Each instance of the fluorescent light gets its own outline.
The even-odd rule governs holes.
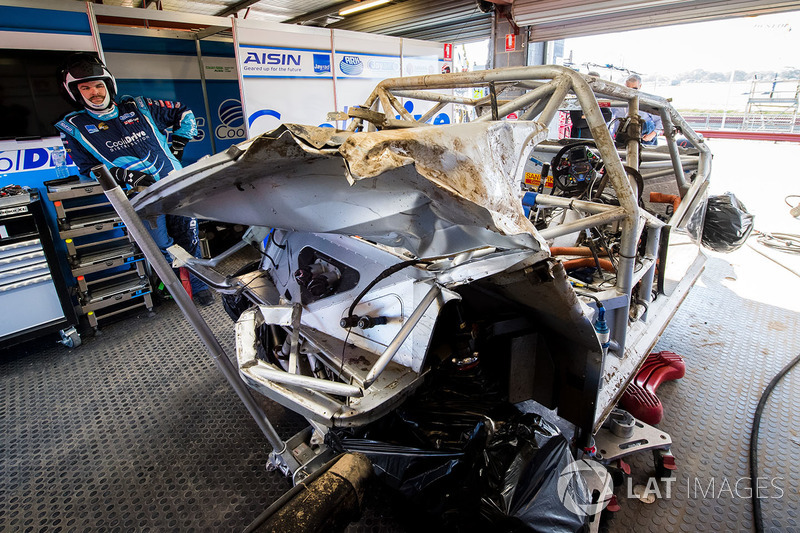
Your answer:
[[[339,13],[340,16],[344,16],[382,5],[387,3],[392,0],[373,0],[371,1],[362,1],[357,5],[340,10]]]

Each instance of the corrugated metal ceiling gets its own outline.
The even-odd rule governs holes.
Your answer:
[[[383,34],[402,37],[435,40],[443,42],[467,42],[488,38],[491,31],[491,15],[481,12],[474,0],[441,0],[437,2],[431,2],[427,0],[407,0],[402,2],[352,16],[331,25],[331,27],[350,30]]]
[[[233,13],[249,19],[296,23],[308,23],[343,29],[402,37],[451,42],[468,42],[488,38],[491,31],[491,15],[480,11],[475,0],[445,0],[434,2],[427,0],[394,0],[391,4],[343,18],[336,16],[342,7],[356,4],[349,0],[161,0],[160,9],[167,11],[206,15],[226,16]],[[104,5],[142,8],[145,1],[149,10],[159,8],[157,0],[103,0]]]
[[[515,0],[512,9],[513,18],[519,26],[531,26],[531,41],[542,41],[647,28],[730,18],[800,10],[800,0],[773,1],[743,0],[526,0]]]
[[[347,5],[355,5],[355,1],[347,0],[102,0],[105,5],[156,8],[189,14],[226,16],[234,13],[251,19],[319,25],[343,29],[446,42],[467,42],[487,38],[491,31],[491,16],[480,11],[475,0],[393,0],[390,4],[340,19],[336,16],[339,9]],[[514,0],[512,15],[519,26],[531,26],[531,41],[542,41],[725,18],[800,10],[800,0]]]
[[[246,0],[161,0],[160,5],[161,10],[191,14],[203,15],[226,16],[234,12],[238,12],[239,16],[244,16],[249,7],[248,19],[266,20],[281,22],[312,12],[345,3],[352,3],[348,0]],[[102,0],[101,4],[115,6],[141,8],[145,5],[150,9],[157,9],[159,2],[155,0]]]

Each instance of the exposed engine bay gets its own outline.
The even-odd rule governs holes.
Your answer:
[[[251,226],[244,239],[258,248],[262,259],[231,278],[215,273],[213,264],[174,250],[176,258],[225,296],[226,309],[235,321],[239,374],[249,387],[309,419],[312,429],[303,460],[276,453],[276,464],[291,474],[325,448],[325,436],[335,428],[362,428],[394,411],[422,387],[433,368],[467,372],[479,366],[493,378],[510,404],[534,401],[571,428],[573,453],[587,453],[621,395],[703,268],[704,257],[698,245],[711,156],[705,145],[666,100],[563,68],[546,66],[392,79],[381,82],[363,106],[329,118],[350,121],[347,131],[288,124],[194,164],[158,183],[133,200],[134,207],[143,218],[169,213]],[[582,109],[593,139],[553,138],[551,126],[560,109]],[[639,110],[660,115],[665,126],[666,150],[641,146]],[[438,126],[425,124],[426,117],[452,104],[475,108],[473,122]],[[598,103],[628,107],[623,134],[613,139]],[[432,104],[432,111],[416,121],[405,110],[400,99]],[[454,88],[489,87],[489,97],[472,99],[454,95]],[[675,145],[679,131],[696,147],[689,151]],[[503,119],[514,111],[519,120]]]

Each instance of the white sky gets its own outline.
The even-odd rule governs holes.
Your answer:
[[[565,41],[564,55],[565,60],[573,50],[573,64],[578,65],[587,62],[625,67],[645,75],[659,74],[670,75],[701,68],[710,71],[725,72],[734,69],[746,71],[767,70],[781,70],[786,67],[800,68],[800,12],[776,14],[658,28],[569,39]]]

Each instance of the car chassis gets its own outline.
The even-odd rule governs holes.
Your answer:
[[[587,450],[704,266],[695,228],[702,222],[711,163],[710,150],[666,100],[558,66],[536,66],[390,79],[380,82],[362,106],[328,116],[330,120],[351,120],[346,130],[287,124],[200,161],[156,183],[129,204],[104,183],[110,198],[138,241],[146,241],[136,214],[145,219],[167,213],[251,226],[243,242],[214,260],[198,260],[176,246],[171,251],[178,265],[185,266],[223,294],[236,321],[237,374],[190,302],[176,298],[274,448],[270,462],[298,480],[323,461],[327,453],[322,437],[331,427],[362,427],[394,409],[422,385],[432,364],[443,359],[466,365],[476,360],[506,366],[510,401],[534,400],[574,427],[575,450]],[[592,134],[585,155],[603,162],[589,189],[535,187],[526,193],[523,177],[530,162],[564,152],[565,143],[547,140],[549,126],[562,108],[580,109]],[[249,387],[307,418],[311,427],[287,442],[281,440],[240,379]],[[235,276],[222,276],[212,267],[251,242],[263,255],[258,267]],[[659,214],[640,198],[648,182],[666,176],[677,197],[672,214]],[[641,110],[661,116],[667,151],[640,146]],[[449,104],[476,108],[477,118],[467,123],[433,126],[426,122]],[[597,100],[629,107],[615,143]],[[589,255],[598,271],[582,282],[568,274],[569,257]],[[402,98],[435,104],[417,119],[405,110]],[[478,98],[455,96],[453,89],[486,88],[490,96]],[[480,351],[472,341],[484,331],[496,334]],[[160,254],[146,243],[141,246],[155,267]],[[695,147],[689,152],[675,144],[679,132]],[[554,255],[555,243],[569,242],[565,255]],[[614,267],[603,275],[598,252]],[[552,167],[569,166],[569,159],[554,158]],[[668,437],[652,446],[668,448]],[[453,347],[459,334],[467,341]]]

